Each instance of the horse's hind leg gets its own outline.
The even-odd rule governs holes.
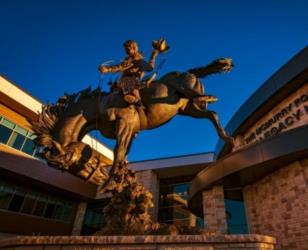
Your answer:
[[[209,110],[205,112],[208,119],[211,120],[216,129],[217,132],[221,139],[222,139],[227,143],[231,145],[232,148],[234,145],[234,141],[233,137],[229,136],[227,132],[224,130],[219,121],[219,119],[217,113],[213,111],[209,111]]]
[[[127,168],[127,160],[126,158],[135,133],[139,131],[139,119],[138,114],[134,108],[128,107],[126,108],[110,109],[109,114],[110,120],[114,120],[116,125],[115,128],[115,132],[116,144],[114,150],[114,160],[109,174],[109,178],[100,189],[100,191],[105,191],[106,188],[112,188],[113,184],[109,185],[112,182],[119,183],[121,186],[121,180],[124,175],[123,174]]]
[[[116,123],[116,145],[114,149],[114,160],[111,169],[109,173],[109,178],[100,188],[100,192],[105,192],[106,190],[104,189],[117,189],[117,187],[113,186],[113,183],[110,187],[110,183],[115,181],[116,185],[121,185],[121,178],[120,178],[123,167],[126,167],[127,163],[126,157],[127,157],[128,150],[132,140],[133,136],[133,126],[128,122],[124,119],[119,119]]]
[[[180,112],[180,114],[190,116],[196,118],[205,118],[211,120],[220,138],[224,140],[225,142],[229,144],[233,147],[234,145],[234,139],[230,136],[228,134],[221,125],[219,121],[218,115],[213,111],[206,110],[204,111],[196,109],[193,105],[188,105],[184,110]]]

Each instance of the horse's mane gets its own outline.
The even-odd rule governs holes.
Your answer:
[[[64,95],[58,99],[55,104],[42,104],[42,112],[38,113],[38,117],[37,121],[30,121],[32,128],[37,136],[36,141],[38,144],[51,147],[52,139],[52,133],[57,127],[58,121],[62,120],[62,119],[67,112],[69,110],[73,107],[80,104],[84,100],[95,97],[108,95],[109,93],[102,91],[100,86],[93,90],[89,87],[85,89],[72,94],[64,93]]]
[[[110,93],[104,92],[102,91],[100,87],[95,88],[97,89],[92,90],[91,87],[89,87],[85,89],[73,94],[64,93],[64,95],[58,99],[55,105],[48,105],[59,111],[62,113],[66,111],[74,105],[78,105],[81,102],[86,99],[93,98],[95,97],[108,95]]]

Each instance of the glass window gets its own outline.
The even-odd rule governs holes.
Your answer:
[[[55,204],[49,203],[48,203],[46,207],[45,214],[44,212],[44,217],[48,218],[52,218],[55,208]]]
[[[42,159],[42,158],[39,154],[41,151],[38,150],[34,142],[36,135],[26,129],[23,128],[17,125],[5,118],[0,116],[0,143],[6,144],[14,148],[22,151],[30,155],[34,155],[37,158]]]
[[[50,195],[32,190],[12,184],[6,183],[0,180],[0,209],[3,209],[42,217],[60,220],[67,222],[72,222],[72,216],[75,210],[76,203],[72,201],[66,200],[60,197]]]
[[[12,130],[11,129],[6,127],[2,125],[0,125],[0,142],[4,144],[6,144],[8,142],[8,138],[9,139],[12,132]]]
[[[175,193],[182,198],[186,200],[188,199],[187,191],[189,186],[189,184],[187,183],[182,183],[184,184],[180,184],[173,186],[173,192]]]
[[[62,218],[63,210],[63,206],[64,208],[63,204],[61,204],[57,203],[54,208],[54,212],[52,217],[56,219],[57,219],[61,220]]]
[[[227,220],[228,229],[228,233],[233,234],[247,234],[248,232],[248,228],[246,216],[245,205],[243,200],[242,191],[241,189],[236,189],[234,190],[225,190],[225,205]]]
[[[21,149],[22,146],[25,139],[25,136],[22,135],[14,131],[13,132],[9,140],[8,145],[16,149]]]
[[[27,194],[24,200],[23,205],[21,211],[23,213],[32,214],[34,206],[35,206],[35,197],[33,195],[29,194]]]
[[[0,208],[3,209],[8,209],[10,203],[13,197],[14,191],[14,189],[2,182],[1,184],[0,197]]]
[[[34,156],[39,159],[43,161],[47,161],[45,160],[47,159],[43,158],[42,154],[44,150],[44,148],[40,146],[36,146],[35,149],[35,151]]]
[[[13,196],[12,194],[7,192],[3,190],[3,191],[0,192],[0,209],[8,209],[8,206]]]
[[[158,220],[161,222],[170,224],[192,226],[198,226],[199,228],[203,228],[203,219],[197,217],[192,214],[189,210],[187,206],[188,193],[188,189],[193,176],[184,176],[180,177],[163,179],[160,180],[160,196],[159,203]]]
[[[40,193],[42,194],[38,194],[37,197],[38,200],[46,203],[49,201],[50,197],[47,195]]]
[[[204,228],[205,227],[203,218],[197,217],[196,218],[196,227],[200,228]]]
[[[30,155],[34,155],[33,154],[35,150],[35,143],[30,138],[26,138],[26,140],[22,148],[22,151]]]
[[[20,195],[16,194],[14,194],[12,199],[9,205],[8,210],[15,211],[15,212],[19,212],[23,203],[24,197]]]
[[[173,208],[171,207],[160,207],[159,210],[159,221],[163,222],[164,221],[171,221],[172,219]]]
[[[173,217],[175,220],[180,219],[187,219],[189,217],[190,213],[186,206],[177,206],[179,207],[174,207],[173,210]]]
[[[73,211],[73,207],[66,205],[65,205],[63,209],[62,219],[61,217],[61,219],[65,221],[70,221],[71,219],[71,218]]]
[[[189,219],[184,219],[180,220],[174,220],[170,221],[173,222],[171,223],[177,226],[185,226],[189,225],[190,222]]]
[[[25,196],[27,192],[26,189],[22,188],[18,186],[17,185],[14,189],[14,194],[17,194],[24,197]]]
[[[4,191],[9,193],[14,194],[16,188],[13,186],[6,184],[4,184],[3,189]]]
[[[83,222],[82,233],[83,235],[87,235],[92,234],[99,230],[106,223],[106,219],[103,212],[104,207],[110,202],[110,198],[105,198],[107,199],[104,199],[88,203],[86,212],[85,217]]]
[[[45,209],[46,203],[42,201],[37,200],[34,208],[33,215],[39,216],[43,216],[43,215]]]

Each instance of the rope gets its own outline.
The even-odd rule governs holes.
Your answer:
[[[97,111],[95,119],[95,130],[93,136],[95,140],[95,148],[94,145],[93,140],[91,140],[91,147],[95,149],[95,151],[98,151],[98,126],[99,112],[101,93],[101,85],[103,82],[103,74],[101,74],[98,81],[97,87],[98,93],[97,106]],[[98,168],[99,164],[99,160],[98,158],[96,164],[95,168],[91,167],[92,168],[92,172],[90,173],[86,179],[87,183],[93,177],[95,173]]]
[[[97,109],[98,109],[95,121],[95,132],[96,146],[95,148],[97,152],[98,144],[98,127],[99,111],[100,107],[101,91],[102,87],[101,86],[103,83],[104,78],[104,74],[100,74],[99,80],[98,83],[98,89],[99,93],[98,94],[97,105]]]

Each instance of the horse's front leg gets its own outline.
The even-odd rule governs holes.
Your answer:
[[[137,131],[138,133],[138,128],[139,122],[137,113],[134,109],[128,108],[122,109],[111,109],[109,113],[111,120],[115,120],[115,130],[116,144],[114,150],[114,159],[113,164],[109,173],[109,178],[99,190],[103,192],[107,188],[114,188],[112,182],[121,185],[121,181],[123,174],[123,170],[125,173],[127,166],[127,157],[128,151],[130,147],[134,136]],[[112,184],[111,186],[108,184]]]
[[[117,121],[117,125],[116,132],[117,130],[116,140],[116,145],[114,149],[114,161],[113,165],[115,168],[119,165],[126,164],[127,159],[126,159],[129,147],[131,143],[133,136],[133,127],[130,123],[123,119],[121,119]]]
[[[122,181],[123,173],[122,173],[127,166],[127,156],[128,150],[133,138],[133,126],[128,122],[124,119],[120,119],[116,121],[116,145],[114,149],[114,160],[110,171],[108,180],[100,187],[99,191],[102,192],[108,191],[105,189],[112,190],[116,190],[118,185],[120,189]]]
[[[234,138],[229,135],[228,134],[221,125],[219,121],[218,114],[217,116],[216,112],[208,110],[200,110],[194,107],[193,104],[188,104],[186,108],[180,112],[180,114],[190,116],[196,118],[205,118],[211,120],[220,138],[223,139],[228,145],[229,143],[232,148],[234,145]]]

